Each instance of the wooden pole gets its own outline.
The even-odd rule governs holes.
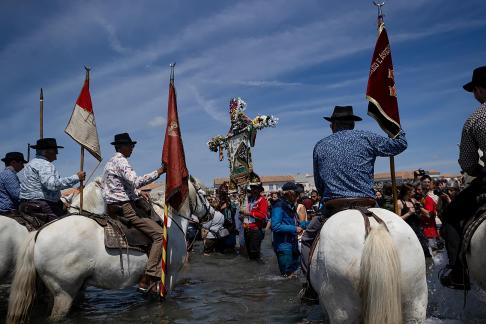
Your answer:
[[[31,146],[30,148],[30,143],[28,143],[27,146],[27,160],[29,163],[30,159],[30,152]]]
[[[80,214],[82,214],[83,208],[83,198],[84,181],[80,181],[80,188],[79,186],[80,194],[80,207],[79,205],[80,210]],[[84,170],[84,151],[85,151],[83,146],[81,146],[80,157],[80,172],[83,172]],[[89,79],[90,68],[89,68],[85,66],[86,72],[86,80],[90,80]]]
[[[40,139],[43,139],[43,113],[44,103],[43,90],[41,87],[40,92]]]
[[[84,185],[83,181],[80,181],[80,207],[79,205],[80,210],[80,214],[82,214],[83,208],[83,189]],[[84,170],[84,148],[85,147],[81,146],[80,165],[80,172],[83,172]]]
[[[393,155],[391,158],[390,156],[390,167],[392,186],[393,202],[394,210],[396,214],[399,214],[398,206],[397,201],[398,197],[397,196],[397,188],[395,170],[395,163]]]

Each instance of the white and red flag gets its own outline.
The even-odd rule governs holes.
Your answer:
[[[95,120],[89,88],[89,78],[87,77],[84,82],[81,92],[74,107],[72,115],[66,128],[65,132],[94,156],[98,161],[102,160],[97,130]]]

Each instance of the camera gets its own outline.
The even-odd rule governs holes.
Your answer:
[[[419,212],[422,208],[422,204],[418,202],[414,203],[414,208],[416,212]]]
[[[437,189],[433,190],[433,193],[438,196],[447,195],[447,192],[445,190],[441,189]]]

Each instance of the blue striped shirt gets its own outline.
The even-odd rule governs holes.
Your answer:
[[[317,189],[321,194],[324,201],[337,198],[362,198],[367,197],[374,198],[375,194],[373,189],[374,177],[374,164],[377,156],[386,157],[394,156],[404,151],[407,147],[407,143],[404,131],[401,131],[396,138],[390,138],[378,135],[371,132],[359,130],[341,130],[319,141],[316,145],[313,152],[314,174],[315,184]]]
[[[18,175],[20,182],[20,199],[32,200],[37,199],[55,202],[59,201],[61,194],[61,190],[72,187],[80,181],[77,175],[61,178],[54,165],[42,156],[37,156],[30,161]]]
[[[0,212],[6,212],[17,209],[19,201],[20,185],[19,180],[16,173],[12,167],[6,167],[0,174]]]

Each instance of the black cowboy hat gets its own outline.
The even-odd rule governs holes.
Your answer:
[[[353,114],[353,107],[351,106],[335,106],[332,116],[328,117],[322,117],[326,120],[331,122],[335,120],[343,120],[360,121],[363,119]]]
[[[58,146],[55,138],[44,138],[37,140],[37,141],[36,145],[31,145],[30,147],[34,149],[43,150],[43,149],[64,148],[63,146]]]
[[[14,160],[17,161],[22,161],[23,163],[27,163],[29,162],[25,160],[23,154],[19,152],[8,152],[10,153],[6,153],[5,157],[0,160],[6,163],[7,163]]]
[[[466,91],[471,92],[472,92],[474,88],[479,82],[483,81],[483,83],[486,82],[486,66],[482,66],[475,69],[474,69],[472,77],[472,81],[464,85],[463,87]]]
[[[285,191],[293,191],[297,193],[301,193],[304,192],[304,186],[300,184],[298,184],[294,182],[287,182],[282,186],[282,190]]]
[[[116,134],[114,137],[114,142],[111,142],[111,145],[130,144],[134,144],[133,145],[137,143],[136,141],[132,141],[128,133],[122,133],[120,134]]]

